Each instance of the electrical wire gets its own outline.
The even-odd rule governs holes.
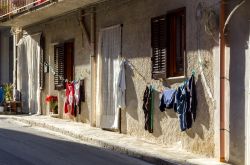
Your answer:
[[[235,7],[230,13],[225,22],[223,29],[223,33],[225,33],[225,31],[226,27],[231,19],[231,18],[238,8],[243,5],[246,1],[244,0],[242,0],[239,4],[235,6]]]

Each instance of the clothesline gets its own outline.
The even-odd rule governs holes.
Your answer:
[[[161,88],[161,89],[156,88],[153,84],[152,86],[152,83],[147,81],[146,79],[138,70],[130,61],[124,58],[123,59],[125,64],[128,66],[140,76],[146,85],[150,85],[154,88],[153,89],[161,93],[162,92],[164,91],[162,90],[166,90]],[[195,75],[196,73],[195,69],[192,70],[192,75]],[[183,83],[178,86],[180,86],[184,84],[186,82],[184,81]],[[200,65],[202,65],[201,63]]]
[[[125,59],[123,59],[125,64],[128,66],[140,76],[147,85],[152,84],[150,83],[146,80],[146,78],[137,70],[139,69],[135,69],[137,68],[128,60],[124,58]]]

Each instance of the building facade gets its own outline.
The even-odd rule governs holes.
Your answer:
[[[4,20],[3,25],[19,27],[23,30],[16,33],[17,55],[17,87],[24,96],[27,113],[37,113],[45,115],[50,115],[50,108],[45,100],[47,96],[58,96],[58,114],[60,118],[87,123],[93,126],[103,128],[146,139],[146,140],[170,147],[177,147],[195,153],[228,161],[235,164],[247,164],[247,146],[248,142],[245,137],[249,131],[247,126],[248,98],[245,72],[247,67],[245,56],[249,53],[246,47],[249,35],[249,29],[246,21],[249,17],[247,10],[241,7],[238,14],[239,19],[232,17],[230,24],[229,39],[225,38],[226,44],[225,55],[231,59],[226,58],[226,75],[229,75],[224,94],[220,93],[221,86],[221,46],[220,29],[219,25],[224,23],[221,18],[222,4],[215,0],[209,1],[187,1],[183,0],[177,1],[170,0],[157,2],[150,0],[122,0],[118,2],[114,0],[102,1],[89,1],[85,0],[70,2],[66,0],[59,2],[41,2],[43,7],[34,9],[32,13],[15,17],[11,20]],[[184,84],[194,74],[197,97],[197,108],[196,119],[191,128],[184,131],[180,128],[180,115],[172,109],[168,109],[162,112],[158,109],[161,101],[160,94],[167,89],[177,89]],[[65,105],[70,95],[65,88],[65,83],[82,81],[81,93],[84,97],[77,106],[78,110],[73,113],[66,113]],[[153,89],[153,95],[151,119],[151,131],[145,130],[145,113],[143,109],[144,90],[151,85]],[[117,96],[115,80],[120,77],[118,71],[124,71],[125,79],[125,105],[118,108],[116,102]],[[34,66],[38,66],[33,73],[29,72],[29,65],[26,69],[25,61],[37,62]],[[225,97],[225,120],[221,119],[221,96]],[[231,3],[224,6],[228,10],[224,13],[227,17],[237,4]],[[246,29],[238,33],[237,23],[240,19]],[[27,78],[31,85],[35,81],[36,86],[26,87]],[[228,45],[235,45],[235,49],[228,52]],[[240,59],[235,55],[240,49],[242,53]],[[123,61],[124,68],[120,68],[118,63]],[[220,130],[229,130],[230,133],[225,133]],[[238,90],[237,86],[241,86],[243,91]],[[34,51],[29,51],[32,44]],[[30,90],[34,93],[24,93]],[[238,100],[235,105],[232,100]],[[244,119],[245,123],[237,121]],[[28,42],[33,43],[27,47]],[[237,64],[231,66],[232,62]],[[238,106],[240,110],[236,112]]]

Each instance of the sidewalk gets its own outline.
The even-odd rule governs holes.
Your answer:
[[[92,127],[87,124],[74,122],[72,121],[59,119],[46,116],[36,116],[34,115],[30,116],[18,115],[16,116],[12,115],[8,115],[4,117],[8,117],[14,120],[29,124],[35,126],[46,128],[53,131],[57,132],[79,139],[88,143],[92,145],[104,148],[118,152],[150,162],[156,164],[165,165],[226,165],[225,163],[221,163],[217,162],[213,159],[201,158],[200,156],[180,150],[176,148],[168,148],[162,145],[156,144],[134,137],[126,135],[113,132],[105,131],[101,129]]]

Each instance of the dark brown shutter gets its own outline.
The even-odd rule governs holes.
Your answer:
[[[64,44],[58,44],[60,45],[56,45],[55,48],[54,60],[55,72],[54,79],[55,89],[58,90],[64,89],[65,80],[63,79],[65,79],[64,66]]]
[[[74,74],[73,76],[74,70],[73,71],[74,61],[74,42],[68,42],[64,44],[65,50],[64,48],[65,58],[65,69],[64,67],[65,78],[70,81],[73,81],[73,78]]]
[[[85,102],[85,83],[84,79],[82,80],[80,80],[80,100],[81,102]]]
[[[39,85],[40,89],[43,89],[44,87],[44,81],[45,77],[44,70],[44,65],[45,49],[45,38],[42,34],[41,36],[40,43],[41,52],[40,50],[40,67],[39,65],[40,69],[40,74]]]
[[[166,68],[167,56],[167,24],[166,15],[158,17],[152,19],[151,22],[151,37],[152,57],[152,77],[153,79],[166,78],[167,72]]]
[[[185,8],[181,8],[170,11],[167,15],[168,27],[168,37],[169,41],[167,45],[168,49],[168,54],[167,59],[168,57],[168,62],[167,66],[168,74],[167,76],[170,77],[183,76],[184,74],[184,63],[185,43]]]

